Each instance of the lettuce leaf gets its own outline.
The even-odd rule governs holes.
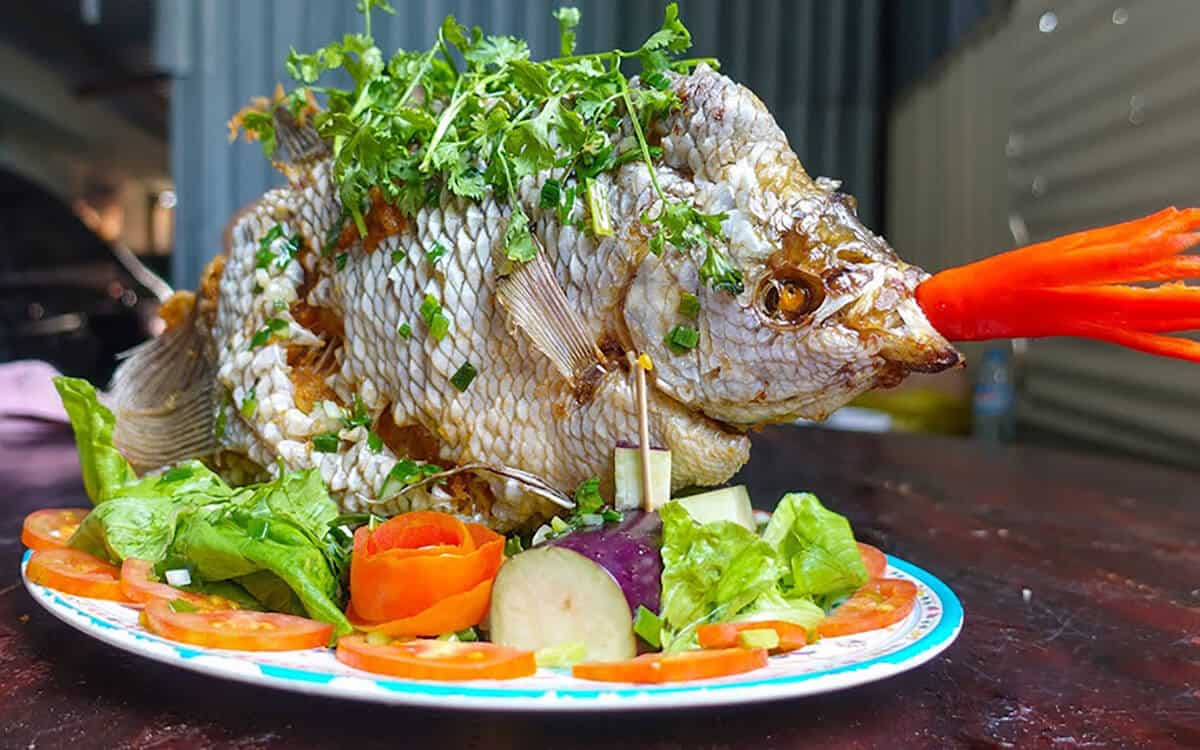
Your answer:
[[[775,588],[781,572],[773,549],[755,534],[739,525],[725,521],[708,524],[698,524],[680,504],[671,501],[659,510],[663,525],[663,584],[661,616],[663,620],[662,642],[664,651],[673,652],[695,647],[695,630],[700,624],[731,619],[754,603],[759,596]]]
[[[119,564],[130,556],[170,567],[188,567],[197,587],[236,588],[242,601],[250,599],[270,609],[302,614],[334,625],[335,637],[352,631],[339,606],[345,594],[343,561],[332,554],[342,546],[331,526],[340,512],[316,470],[289,473],[267,483],[234,489],[199,461],[185,461],[163,472],[139,478],[112,443],[115,416],[99,402],[95,389],[85,381],[58,377],[56,384],[74,428],[85,485],[95,505],[68,544]]]
[[[789,598],[808,596],[819,602],[829,602],[854,591],[867,582],[868,574],[862,560],[849,523],[846,518],[825,508],[815,496],[809,493],[789,493],[781,499],[763,533],[763,540],[774,549],[785,570],[780,582],[782,594]]]
[[[86,491],[93,503],[97,505],[111,498],[117,489],[136,480],[136,473],[112,443],[112,435],[116,420],[111,411],[99,403],[94,387],[85,380],[66,377],[55,377],[54,383],[73,428]]]

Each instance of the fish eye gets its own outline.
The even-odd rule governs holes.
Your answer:
[[[787,328],[796,327],[806,322],[811,313],[821,305],[825,297],[823,285],[816,276],[802,271],[788,270],[764,277],[755,293],[755,307],[768,324],[778,328]]]

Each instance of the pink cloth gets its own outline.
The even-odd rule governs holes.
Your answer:
[[[59,422],[68,422],[67,417],[51,379],[60,374],[55,368],[45,362],[33,360],[23,360],[0,364],[0,418],[23,417]]]

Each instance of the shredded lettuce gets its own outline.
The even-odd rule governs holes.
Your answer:
[[[823,507],[815,496],[808,494],[785,494],[761,536],[727,520],[701,525],[679,503],[671,502],[659,509],[663,521],[661,639],[664,652],[674,652],[696,647],[696,627],[711,622],[758,620],[784,620],[812,630],[825,615],[825,606],[859,588],[868,578],[847,519]]]
[[[773,548],[751,531],[731,522],[721,521],[708,524],[697,524],[678,502],[670,502],[659,510],[663,525],[662,557],[664,565],[661,616],[663,620],[662,645],[665,652],[673,652],[695,647],[695,628],[704,623],[729,620],[748,607],[761,595],[774,588],[781,573]]]
[[[233,489],[199,461],[184,462],[160,474],[139,477],[112,444],[114,415],[99,402],[94,388],[85,381],[57,377],[56,384],[74,428],[85,485],[96,506],[69,541],[69,545],[118,563],[130,557],[190,571],[196,589],[234,592],[239,601],[252,600],[265,609],[302,614],[333,625],[336,636],[352,631],[339,606],[345,595],[346,539],[337,527],[338,509],[315,470],[293,472],[262,484]]]
[[[810,596],[820,603],[826,603],[852,592],[867,582],[868,574],[859,552],[849,523],[846,518],[825,508],[814,494],[789,493],[781,499],[763,533],[763,539],[776,550],[785,570],[781,583],[783,593],[788,597]]]

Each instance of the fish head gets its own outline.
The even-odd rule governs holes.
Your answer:
[[[664,185],[674,185],[703,212],[723,215],[719,248],[742,273],[742,289],[735,293],[706,285],[699,272],[709,251],[704,245],[643,257],[625,300],[625,321],[637,348],[652,355],[657,387],[678,400],[722,422],[745,426],[803,418],[822,419],[867,389],[898,385],[910,372],[937,372],[961,363],[960,355],[928,321],[915,299],[915,289],[928,274],[901,260],[887,243],[862,224],[853,198],[840,192],[836,181],[809,178],[767,109],[751,92],[714,72],[701,69],[676,81],[684,107],[657,131],[664,154]],[[697,330],[695,347],[683,348],[671,333],[677,325]],[[680,304],[688,293],[699,298],[699,311],[691,318]]]

